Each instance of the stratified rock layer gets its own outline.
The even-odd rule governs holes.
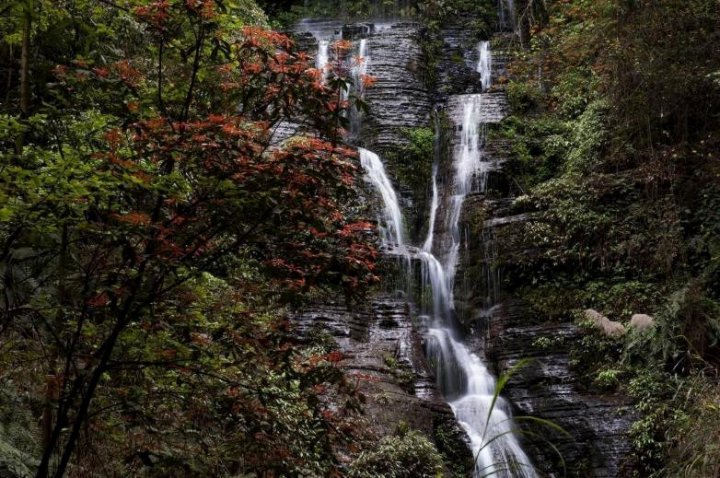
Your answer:
[[[526,442],[541,468],[549,472],[561,473],[559,459],[543,439],[547,439],[557,447],[567,465],[569,476],[618,477],[624,475],[623,463],[631,448],[627,432],[635,417],[626,398],[614,394],[601,395],[584,392],[570,366],[569,349],[571,343],[580,339],[580,331],[572,324],[547,323],[535,325],[536,320],[519,301],[506,301],[494,312],[489,330],[487,356],[505,373],[525,358],[532,360],[514,373],[506,389],[506,395],[515,404],[517,415],[539,417],[563,428],[570,436],[555,432],[550,428],[530,422],[523,428],[540,436],[530,435]]]
[[[467,446],[465,433],[459,427],[450,408],[436,388],[434,380],[429,371],[422,350],[422,338],[413,324],[408,302],[380,296],[374,298],[368,306],[350,312],[344,305],[328,303],[311,307],[294,315],[294,319],[302,333],[308,333],[315,327],[335,337],[344,358],[340,364],[352,380],[357,380],[366,399],[365,410],[371,433],[378,437],[389,435],[395,432],[398,427],[409,427],[421,431],[435,441],[439,450],[445,457],[448,468],[468,470],[472,468],[472,456]]]
[[[375,78],[376,82],[364,95],[372,113],[363,122],[362,142],[370,146],[380,153],[398,148],[398,146],[407,143],[407,135],[402,133],[406,129],[427,126],[430,122],[430,114],[432,109],[431,98],[422,77],[424,59],[419,43],[422,27],[417,23],[396,23],[388,25],[375,25],[372,33],[366,35],[370,60],[367,73]]]

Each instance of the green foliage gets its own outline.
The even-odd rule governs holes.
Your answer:
[[[668,476],[704,477],[715,476],[720,472],[720,418],[720,410],[717,406],[720,402],[720,388],[716,382],[701,375],[697,375],[690,378],[683,386],[684,402],[681,406],[685,413],[678,414],[668,430],[668,435],[672,443],[664,473]]]
[[[655,478],[674,476],[707,477],[717,473],[719,464],[717,458],[720,429],[720,424],[717,406],[720,389],[715,381],[701,373],[693,374],[687,377],[681,377],[648,369],[640,372],[629,384],[628,391],[636,403],[635,407],[643,416],[633,424],[630,433],[634,449],[637,469],[634,476],[647,476]]]
[[[540,336],[533,340],[531,344],[532,347],[539,350],[550,350],[548,351],[557,350],[564,342],[564,337],[556,337]]]
[[[475,39],[488,38],[496,31],[497,15],[497,4],[491,0],[423,0],[418,3],[425,21],[431,29],[451,24],[455,24],[461,27]]]
[[[412,368],[407,363],[398,361],[396,357],[386,354],[383,358],[384,363],[388,367],[400,386],[411,392],[413,391],[415,382],[417,377]]]
[[[124,336],[115,360],[122,364],[98,398],[98,407],[113,406],[114,410],[96,425],[100,431],[106,428],[102,451],[117,468],[117,475],[134,474],[144,470],[152,475],[175,474],[181,469],[193,476],[227,476],[227,470],[242,469],[246,472],[320,476],[327,475],[336,465],[335,451],[347,446],[353,426],[353,412],[359,408],[359,397],[336,364],[343,355],[321,338],[302,344],[286,321],[274,315],[254,312],[251,304],[238,301],[238,291],[228,283],[207,274],[183,286],[173,298],[157,309],[154,320],[137,323]],[[153,463],[150,467],[140,459],[143,451],[149,453]],[[153,424],[145,433],[137,433],[147,423]]]
[[[35,420],[27,404],[17,393],[11,381],[0,386],[0,478],[29,478],[35,476],[35,469],[38,463],[39,440],[35,433]]]
[[[412,193],[414,208],[407,215],[417,219],[416,224],[410,223],[410,227],[422,227],[422,219],[429,197],[428,186],[431,180],[432,166],[435,155],[435,131],[429,127],[417,127],[419,128],[405,129],[401,132],[406,142],[384,155],[385,159],[393,170],[392,174],[397,180],[401,188],[409,189]]]
[[[599,170],[601,163],[601,154],[607,140],[608,132],[605,126],[608,107],[606,102],[598,100],[589,104],[580,116],[572,124],[569,141],[571,145],[567,155],[567,168],[569,172],[587,173]]]
[[[349,465],[347,476],[353,478],[434,478],[442,475],[442,458],[433,444],[422,434],[416,431],[408,431],[395,436],[389,436],[381,439],[373,449],[364,452]]]
[[[581,385],[589,389],[596,387],[603,389],[617,384],[612,381],[620,374],[617,369],[624,345],[623,337],[609,337],[598,331],[592,323],[583,318],[579,323],[583,333],[579,341],[572,344],[570,356],[571,360],[571,365],[579,376]],[[577,316],[581,316],[582,312],[577,311]]]
[[[279,1],[260,0],[260,4],[270,15],[274,26],[288,29],[293,27],[296,23],[305,18],[320,18],[335,19],[350,22],[367,19],[386,18],[414,18],[418,12],[418,2],[403,0],[313,0],[306,1],[292,0]]]
[[[408,186],[418,195],[414,197],[424,197],[424,192],[427,187],[433,163],[435,134],[431,128],[425,127],[403,130],[403,134],[407,140],[407,144],[398,149],[394,154],[396,160],[397,176],[399,181]]]
[[[523,228],[521,245],[512,246],[530,253],[500,255],[508,286],[519,293],[544,319],[569,320],[583,308],[599,309],[613,320],[625,321],[634,313],[649,313],[655,318],[655,327],[642,331],[630,330],[624,338],[607,338],[585,323],[582,338],[571,346],[572,363],[587,388],[601,393],[619,389],[632,395],[640,417],[632,430],[637,476],[712,476],[717,472],[710,457],[715,448],[691,437],[690,427],[702,428],[698,420],[706,417],[712,437],[716,430],[707,399],[717,393],[709,377],[717,377],[719,364],[718,226],[717,151],[720,123],[710,111],[718,108],[716,73],[720,67],[720,57],[706,55],[718,43],[718,3],[710,0],[646,2],[545,2],[546,14],[532,17],[533,37],[528,50],[518,53],[509,68],[508,97],[512,112],[497,133],[513,143],[508,168],[523,194],[514,204],[515,211],[532,213]]]
[[[433,434],[433,438],[442,457],[446,468],[452,473],[454,477],[464,477],[473,473],[474,467],[474,458],[467,448],[464,435],[460,433],[455,423],[451,423],[443,422],[434,427]]]
[[[627,348],[628,360],[645,360],[649,351],[651,357],[674,372],[686,372],[693,369],[704,369],[710,360],[713,366],[717,366],[717,355],[720,343],[720,304],[704,295],[704,285],[696,281],[691,281],[681,289],[671,294],[664,306],[656,315],[656,324],[650,331],[632,336]]]
[[[519,114],[524,114],[533,111],[541,105],[542,100],[542,96],[539,90],[534,86],[525,82],[515,81],[510,81],[506,87],[508,102],[514,113]]]
[[[667,443],[665,433],[673,414],[671,401],[674,390],[674,385],[672,377],[656,370],[648,369],[639,373],[637,377],[631,380],[628,387],[628,392],[635,402],[635,407],[642,414],[640,419],[635,422],[630,429],[630,434],[634,450],[638,476],[648,476],[658,470],[662,465],[667,449]]]
[[[593,382],[593,384],[602,390],[610,391],[614,390],[619,386],[622,373],[622,371],[614,369],[606,369],[598,372],[596,377]]]

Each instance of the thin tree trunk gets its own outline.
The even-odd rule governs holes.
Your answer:
[[[60,378],[57,370],[58,350],[62,345],[59,343],[55,343],[51,351],[46,379],[45,402],[42,417],[42,443],[44,449],[50,447],[53,442],[53,419],[55,404],[58,404]],[[55,319],[55,323],[56,331],[60,331],[62,322],[64,318],[64,307],[67,303],[67,296],[66,281],[68,261],[68,251],[69,233],[67,223],[62,228],[61,243],[61,247],[57,270],[58,283],[57,296],[58,310]]]
[[[22,119],[28,118],[30,111],[30,76],[29,72],[30,66],[30,45],[32,22],[32,2],[30,2],[25,10],[23,18],[23,29],[20,72],[20,115]],[[24,133],[20,132],[17,137],[16,142],[16,151],[18,155],[22,154],[24,146]]]
[[[517,23],[516,27],[518,31],[521,45],[523,49],[529,49],[531,37],[530,28],[531,12],[532,4],[530,0],[521,0],[517,2],[517,11],[516,13]]]
[[[6,94],[4,103],[6,106],[10,103],[12,82],[14,65],[15,61],[14,60],[14,53],[13,46],[10,44],[8,48],[9,52],[8,58],[9,58],[7,78],[6,87]]]

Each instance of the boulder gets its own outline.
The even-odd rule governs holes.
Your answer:
[[[629,326],[634,329],[638,331],[644,331],[653,328],[655,325],[655,319],[651,316],[644,314],[634,314],[631,318]]]
[[[625,327],[620,322],[612,321],[597,311],[590,309],[584,310],[585,317],[593,322],[597,329],[603,332],[606,336],[613,337],[618,337],[624,335],[626,331]]]

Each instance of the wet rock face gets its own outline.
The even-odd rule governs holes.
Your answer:
[[[580,330],[573,323],[556,323],[534,313],[510,292],[503,290],[503,264],[511,263],[516,257],[532,253],[521,238],[524,225],[532,216],[514,213],[509,199],[486,200],[483,196],[474,196],[462,213],[467,216],[483,207],[481,232],[469,241],[465,258],[459,273],[464,278],[456,291],[457,307],[466,327],[486,338],[479,347],[484,350],[488,365],[499,375],[509,371],[522,360],[531,359],[530,363],[515,371],[503,394],[513,403],[515,416],[530,416],[548,420],[567,431],[570,437],[529,421],[518,420],[518,424],[529,433],[523,437],[524,446],[538,468],[549,476],[564,476],[561,461],[544,440],[548,440],[559,449],[567,468],[567,476],[582,477],[618,477],[627,475],[624,464],[631,449],[628,431],[636,416],[627,398],[612,394],[596,394],[585,391],[570,363],[570,346],[581,339]]]
[[[473,36],[470,30],[454,26],[448,26],[442,30],[443,47],[441,56],[438,62],[438,73],[437,97],[438,101],[443,101],[453,95],[481,93],[481,79],[477,69],[480,53],[478,47],[478,39]],[[505,66],[508,60],[507,50],[512,38],[507,35],[496,35],[491,41],[491,64],[492,72],[491,85],[502,85],[507,74]]]
[[[508,300],[495,310],[488,330],[487,355],[496,365],[499,372],[506,372],[524,358],[532,361],[514,373],[504,392],[516,407],[516,416],[532,416],[551,421],[569,433],[569,437],[538,425],[520,423],[527,430],[551,441],[558,449],[566,463],[568,476],[587,477],[617,477],[626,474],[623,464],[631,448],[627,432],[636,417],[627,398],[615,395],[601,395],[584,392],[570,366],[569,349],[572,342],[580,339],[580,332],[574,324],[541,323],[536,326],[537,320],[521,302]],[[555,473],[562,477],[559,457],[540,437],[529,434],[524,442],[536,460],[536,465],[548,474]]]
[[[448,470],[465,477],[472,468],[472,456],[466,443],[466,436],[455,420],[452,411],[436,388],[434,380],[429,371],[423,353],[422,338],[416,329],[411,318],[410,306],[404,301],[381,296],[372,299],[369,305],[361,309],[350,311],[341,303],[328,303],[311,307],[294,314],[293,319],[302,333],[310,333],[314,327],[333,336],[344,356],[340,365],[351,378],[356,377],[366,400],[364,409],[371,433],[378,437],[393,434],[400,424],[421,431],[435,441],[439,450],[444,456]]]
[[[322,39],[331,41],[341,39],[353,42],[352,56],[358,56],[358,42],[364,38],[367,42],[367,74],[376,78],[375,84],[366,90],[364,96],[371,113],[362,117],[362,135],[355,141],[381,154],[408,142],[403,129],[427,126],[432,108],[431,99],[423,80],[423,66],[425,62],[419,40],[423,28],[421,24],[412,22],[394,22],[382,23],[364,22],[344,25],[336,21],[304,20],[297,25],[294,34],[299,47],[315,55],[317,51],[318,40]]]
[[[407,142],[407,137],[403,133],[404,129],[422,127],[430,124],[430,114],[432,109],[431,98],[422,77],[424,60],[422,51],[418,41],[422,28],[419,23],[395,23],[388,25],[374,24],[371,33],[362,35],[367,39],[369,58],[367,73],[376,78],[376,83],[366,91],[365,98],[370,108],[370,113],[363,121],[362,143],[369,145],[380,153],[396,149]]]

